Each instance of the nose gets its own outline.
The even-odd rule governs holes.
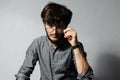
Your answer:
[[[53,26],[53,33],[56,33],[57,29],[56,26]]]

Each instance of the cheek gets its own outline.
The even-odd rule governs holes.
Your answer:
[[[64,29],[63,29],[59,31],[60,34],[64,34]]]
[[[47,28],[46,27],[46,32],[49,33],[51,33],[51,30]]]
[[[59,34],[63,34],[63,31],[59,31]]]

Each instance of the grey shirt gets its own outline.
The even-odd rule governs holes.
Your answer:
[[[16,79],[19,80],[30,80],[30,75],[34,69],[35,66],[37,61],[39,62],[40,68],[41,76],[40,80],[92,80],[93,72],[90,66],[89,68],[85,75],[83,76],[81,76],[81,75],[77,73],[76,68],[75,61],[72,48],[71,47],[69,43],[66,39],[64,39],[59,42],[59,46],[55,49],[50,45],[49,40],[47,37],[48,36],[41,36],[43,37],[36,38],[29,47],[26,53],[26,56],[24,62],[19,71],[17,75],[16,73]],[[86,52],[85,54],[82,44],[80,47],[84,53],[84,54],[86,58]]]

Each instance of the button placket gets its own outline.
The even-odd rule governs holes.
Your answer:
[[[51,46],[51,52],[50,50],[51,55],[50,53],[51,57],[51,66],[52,70],[51,68],[52,72],[52,75],[55,76],[56,74],[56,64],[58,61],[58,57],[56,53],[56,49],[53,49]]]

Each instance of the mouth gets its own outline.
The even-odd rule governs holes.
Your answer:
[[[60,42],[58,41],[64,37],[63,35],[52,34],[51,33],[48,37],[51,42],[54,43]]]
[[[58,37],[56,35],[52,34],[51,33],[48,37],[49,39],[52,43],[56,43],[58,41]]]
[[[55,34],[50,34],[51,37],[57,37],[59,35]]]
[[[52,35],[51,38],[55,39],[59,38],[55,35]]]

